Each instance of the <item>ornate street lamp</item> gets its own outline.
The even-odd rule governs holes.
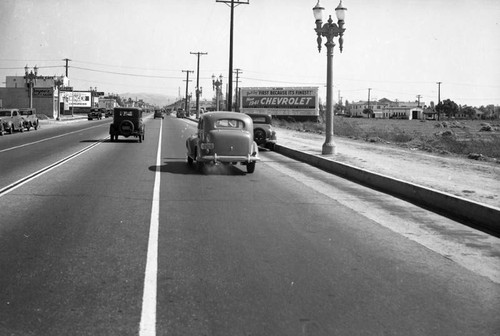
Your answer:
[[[32,71],[28,72],[29,70],[28,66],[26,65],[24,69],[25,69],[25,82],[29,89],[29,107],[33,109],[33,88],[36,83],[38,69],[36,65],[35,66]]]
[[[220,109],[219,103],[220,103],[221,88],[223,81],[222,83],[223,78],[221,73],[219,77],[216,81],[216,78],[213,74],[212,77],[213,89],[217,90],[216,91],[216,110],[219,111]]]
[[[342,52],[343,46],[343,34],[346,28],[343,28],[344,24],[345,13],[347,9],[342,6],[342,0],[335,10],[337,18],[337,24],[334,23],[330,14],[328,21],[323,25],[323,12],[324,10],[319,1],[313,9],[313,13],[315,18],[318,48],[319,52],[321,52],[322,37],[326,37],[327,42],[324,44],[327,48],[327,85],[326,128],[326,138],[322,148],[322,154],[335,154],[335,144],[333,140],[333,58],[334,38],[339,36],[339,44],[340,52]]]

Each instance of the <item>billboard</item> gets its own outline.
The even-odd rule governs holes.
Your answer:
[[[60,101],[68,104],[69,107],[86,107],[90,108],[91,106],[91,92],[87,91],[61,91],[60,94]]]
[[[240,110],[245,113],[268,114],[275,116],[308,117],[317,118],[319,114],[318,87],[253,87],[251,88],[241,88],[240,95]]]
[[[53,98],[53,94],[54,92],[53,88],[49,87],[51,88],[33,88],[33,97],[40,98]]]

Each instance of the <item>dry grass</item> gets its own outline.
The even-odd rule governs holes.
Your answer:
[[[445,154],[449,153],[467,156],[475,159],[492,160],[500,161],[500,124],[499,120],[489,121],[474,120],[436,121],[354,118],[348,118],[336,116],[334,120],[334,134],[338,136],[364,140],[372,142],[387,142],[410,148],[416,148],[427,151]],[[281,120],[275,120],[275,124],[291,129],[308,132],[323,133],[325,129],[324,124],[311,122],[297,122],[293,123]]]

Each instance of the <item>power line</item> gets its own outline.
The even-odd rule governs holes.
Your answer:
[[[166,76],[148,75],[136,74],[112,71],[98,70],[87,68],[81,67],[71,66],[71,68],[89,71],[94,72],[111,74],[127,76],[138,77],[150,78],[171,79],[181,79],[184,77],[172,76]]]

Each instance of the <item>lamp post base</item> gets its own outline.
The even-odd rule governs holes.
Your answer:
[[[331,142],[325,142],[322,147],[322,155],[335,155],[336,153],[336,147],[335,143]]]

